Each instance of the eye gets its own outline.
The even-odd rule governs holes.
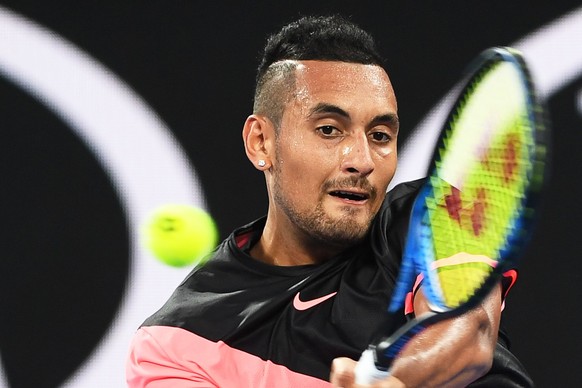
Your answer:
[[[372,139],[376,142],[385,143],[389,142],[392,138],[388,133],[376,131],[377,132],[372,132],[370,135]]]
[[[326,126],[321,126],[316,129],[321,135],[326,136],[332,136],[337,135],[340,133],[338,128],[335,127],[330,125],[324,125]]]

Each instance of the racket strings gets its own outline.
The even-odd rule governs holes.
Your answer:
[[[466,162],[465,166],[456,166],[457,177],[451,180],[462,183],[455,185],[441,178],[442,160],[451,153],[452,136],[468,132],[454,131],[455,121],[445,135],[438,153],[441,157],[430,179],[433,189],[432,194],[425,198],[427,214],[424,220],[424,238],[430,239],[424,248],[434,250],[430,273],[433,282],[438,282],[442,298],[447,306],[454,307],[464,303],[486,280],[502,258],[503,253],[509,245],[509,237],[519,232],[519,212],[526,194],[531,168],[532,150],[535,146],[525,107],[519,111],[504,113],[511,116],[511,120],[505,120],[502,127],[486,133],[476,150],[474,159]],[[465,108],[462,104],[459,111]]]

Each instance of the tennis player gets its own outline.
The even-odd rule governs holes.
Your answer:
[[[267,215],[234,231],[219,247],[207,264],[192,271],[160,310],[147,319],[135,334],[127,361],[127,381],[130,387],[352,387],[355,361],[372,340],[384,333],[387,306],[398,274],[411,205],[422,181],[404,183],[385,194],[396,169],[399,123],[396,99],[390,79],[371,36],[350,21],[338,16],[300,18],[269,37],[258,70],[253,113],[247,118],[242,133],[246,153],[253,166],[264,174],[269,201]],[[533,384],[520,362],[510,353],[505,335],[500,330],[501,304],[511,282],[501,282],[481,304],[463,316],[437,324],[416,337],[393,363],[391,376],[375,385],[384,387],[451,386],[525,387]],[[401,322],[428,309],[421,289],[411,291],[410,303],[402,310]]]

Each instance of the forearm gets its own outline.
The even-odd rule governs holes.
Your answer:
[[[444,386],[448,387],[465,386],[485,374],[490,369],[496,336],[489,332],[490,329],[470,327],[474,322],[464,316],[452,320],[436,324],[415,337],[403,351],[393,365],[391,371],[393,375],[410,387],[417,387],[428,386],[435,387]]]
[[[491,366],[499,326],[500,312],[500,289],[495,289],[480,306],[458,317],[435,324],[413,338],[395,361],[391,370],[392,374],[410,387],[427,386],[435,387],[442,386],[450,387],[459,386],[465,386],[485,374]],[[422,295],[415,303],[416,311],[422,313],[426,308]]]

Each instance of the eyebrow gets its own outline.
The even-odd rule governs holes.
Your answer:
[[[319,103],[309,111],[308,118],[318,114],[322,114],[329,113],[338,115],[343,117],[347,119],[351,118],[348,112],[338,106],[332,104],[326,103]],[[389,113],[376,116],[372,119],[371,124],[375,125],[378,124],[386,124],[398,131],[399,127],[399,119],[397,114],[393,113]]]
[[[399,119],[397,114],[393,113],[389,113],[387,114],[379,115],[374,118],[371,123],[375,125],[376,124],[386,124],[396,132],[394,133],[398,133],[399,129]]]
[[[311,117],[317,114],[327,113],[331,113],[336,114],[349,119],[350,117],[349,113],[337,106],[332,104],[324,103],[319,103],[310,110],[308,117]]]

